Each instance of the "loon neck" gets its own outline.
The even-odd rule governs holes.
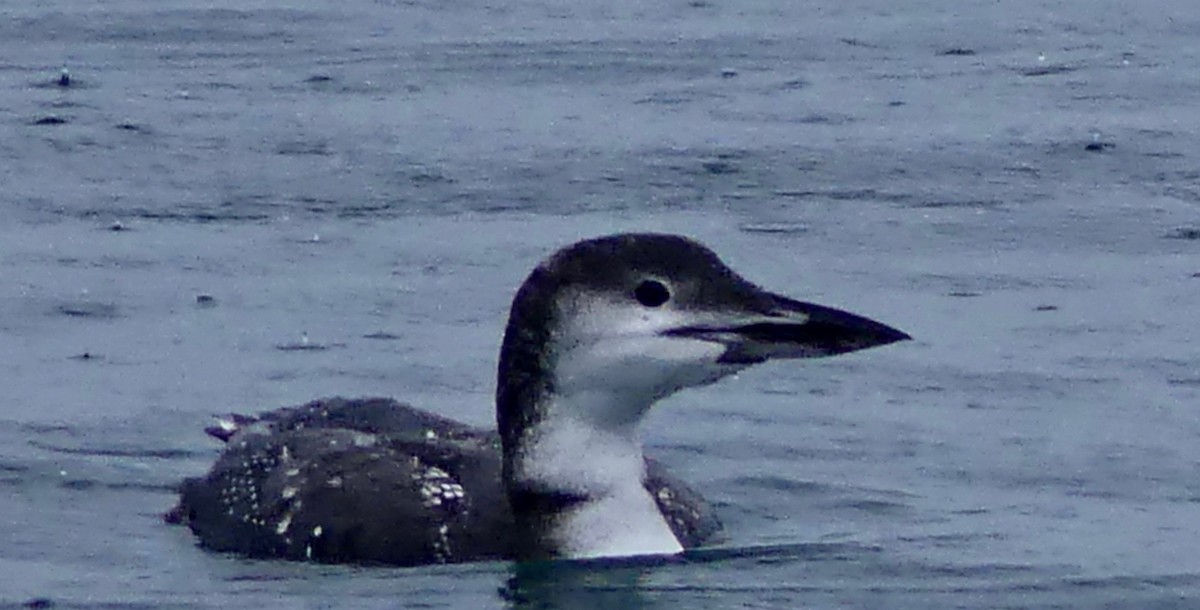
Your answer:
[[[600,428],[594,422],[578,416],[580,406],[562,397],[552,396],[537,410],[545,415],[533,430],[526,434],[515,452],[513,465],[506,470],[506,482],[518,523],[527,531],[521,533],[535,545],[529,555],[579,558],[679,553],[682,548],[661,513],[657,504],[644,487],[645,465],[641,444],[634,424],[612,428]]]
[[[522,558],[611,556],[676,553],[683,550],[644,485],[645,465],[636,424],[659,396],[608,387],[603,383],[570,384],[573,374],[563,372],[563,354],[555,348],[562,328],[561,311],[554,300],[561,279],[540,266],[531,273],[514,298],[500,353],[497,382],[496,413],[503,451],[503,479],[517,526],[518,556]],[[568,368],[586,370],[586,363],[576,363]]]
[[[498,371],[496,405],[503,452],[503,480],[516,523],[517,555],[522,558],[621,556],[676,553],[683,550],[644,485],[645,465],[636,425],[654,398],[610,392],[575,392],[568,395],[561,393],[554,375],[556,361],[545,347],[551,340],[547,322],[552,321],[552,308],[527,317],[533,295],[525,294],[523,308],[514,307],[502,348]],[[619,421],[596,420],[591,413],[625,413],[633,416]]]

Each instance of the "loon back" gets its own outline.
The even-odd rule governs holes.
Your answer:
[[[410,565],[517,558],[518,541],[502,478],[500,437],[495,431],[476,428],[385,398],[330,398],[264,413],[256,417],[236,416],[207,432],[226,442],[226,449],[207,475],[183,482],[179,503],[165,516],[168,522],[188,525],[205,548],[260,558]],[[711,541],[722,527],[710,505],[686,484],[670,476],[657,461],[647,458],[645,487],[686,549]]]

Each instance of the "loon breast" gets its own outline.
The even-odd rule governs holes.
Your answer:
[[[342,562],[412,565],[515,558],[520,541],[514,539],[514,519],[501,477],[502,464],[500,436],[386,398],[352,399],[332,398],[268,412],[255,418],[237,417],[230,426],[209,429],[210,434],[227,442],[225,450],[207,476],[185,480],[178,505],[167,516],[168,521],[187,524],[206,548],[257,557]],[[720,522],[700,495],[667,474],[659,463],[647,459],[645,486],[683,547],[696,548],[720,529]]]

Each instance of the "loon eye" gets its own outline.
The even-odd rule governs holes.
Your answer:
[[[670,299],[671,295],[669,290],[665,284],[656,280],[643,280],[635,289],[633,294],[639,303],[647,307],[658,307],[664,304]]]

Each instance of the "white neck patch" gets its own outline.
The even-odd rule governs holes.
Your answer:
[[[585,495],[590,499],[560,516],[556,530],[548,533],[564,556],[574,558],[609,557],[678,553],[683,550],[649,493],[644,488],[644,460],[640,443],[631,430],[619,432],[603,431],[570,417],[557,417],[543,422],[522,457],[522,471],[525,478],[549,488]]]
[[[709,341],[668,336],[663,332],[695,321],[693,315],[669,309],[650,309],[600,298],[579,297],[573,300],[564,317],[568,320],[556,334],[552,347],[554,390],[558,397],[555,414],[592,422],[598,428],[611,429],[635,426],[654,402],[684,388],[708,384],[734,372],[737,368],[715,364],[726,349],[723,345]]]

